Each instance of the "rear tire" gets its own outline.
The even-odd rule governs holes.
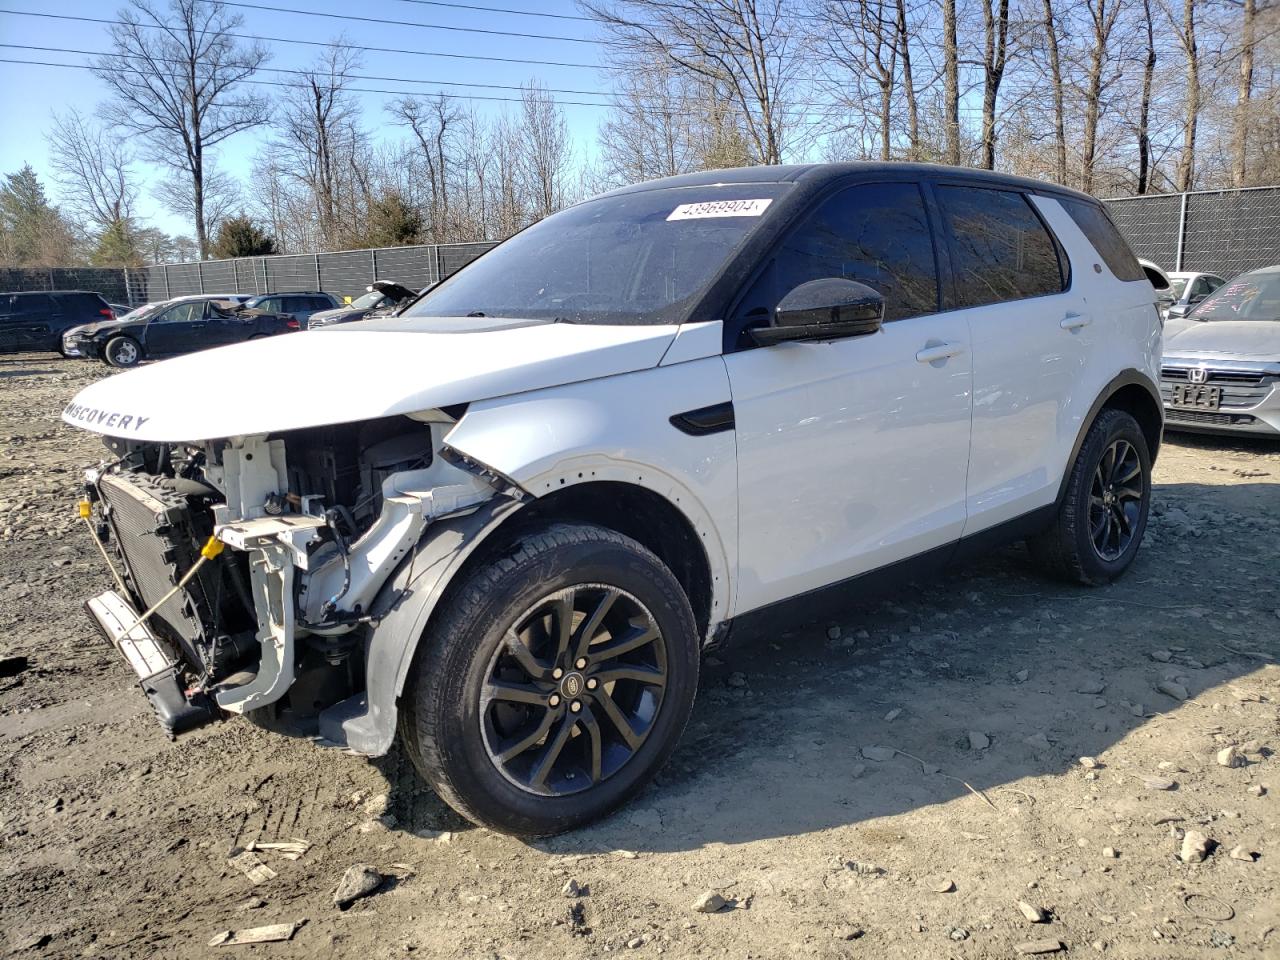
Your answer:
[[[1089,429],[1069,475],[1066,490],[1052,527],[1027,542],[1033,558],[1048,572],[1063,579],[1089,585],[1103,585],[1116,579],[1131,566],[1141,543],[1149,513],[1151,494],[1151,460],[1145,436],[1135,418],[1121,409],[1103,409]]]
[[[119,368],[135,367],[142,358],[142,350],[138,342],[131,337],[122,335],[112,338],[105,346],[103,353],[104,358],[108,365]]]
[[[699,643],[690,604],[672,573],[643,545],[612,530],[592,525],[560,523],[530,532],[470,572],[447,596],[422,638],[401,709],[401,732],[406,751],[425,780],[457,811],[471,821],[517,836],[549,835],[581,826],[616,809],[644,786],[670,756],[690,716],[698,681]]]

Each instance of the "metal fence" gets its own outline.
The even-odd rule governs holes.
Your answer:
[[[62,290],[85,290],[99,293],[110,303],[127,304],[142,302],[144,298],[139,271],[129,271],[118,268],[87,268],[0,268],[0,291],[13,292]]]
[[[201,293],[255,294],[295,290],[317,290],[353,298],[363,294],[372,279],[391,280],[416,289],[445,278],[496,245],[496,241],[472,243],[411,246],[156,265],[137,270],[100,268],[0,269],[0,291],[82,289],[100,292],[108,301],[131,304]],[[1150,259],[1169,270],[1202,270],[1228,277],[1247,270],[1280,263],[1280,186],[1115,198],[1106,201],[1117,224],[1139,256]]]
[[[145,301],[205,293],[252,294],[286,291],[316,290],[332,293],[339,297],[359,297],[374,279],[390,280],[416,290],[447,277],[497,244],[493,242],[412,246],[155,265],[129,274],[140,279]]]
[[[1227,277],[1261,267],[1280,264],[1280,186],[1119,198],[1106,201],[1115,221],[1137,254],[1169,270],[1204,271]]]

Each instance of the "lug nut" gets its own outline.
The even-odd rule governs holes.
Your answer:
[[[598,685],[598,680],[595,678],[589,678],[586,683],[587,689],[592,690],[596,689]]]
[[[552,707],[556,707],[560,704],[561,700],[560,696],[553,694],[549,699],[549,705]]]
[[[559,668],[555,668],[552,672],[552,677],[557,680],[561,679],[563,675],[563,670]]]
[[[587,665],[588,660],[584,657],[577,659],[575,666],[578,670],[584,669]]]
[[[582,707],[581,703],[577,701],[573,701],[570,706],[570,710],[575,713],[581,712]]]

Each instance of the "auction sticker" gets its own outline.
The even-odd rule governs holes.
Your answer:
[[[707,218],[738,217],[760,217],[772,201],[766,198],[760,199],[726,200],[684,204],[677,206],[666,219],[670,221]]]

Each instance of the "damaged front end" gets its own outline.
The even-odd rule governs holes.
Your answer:
[[[117,460],[87,472],[88,520],[116,574],[118,588],[91,599],[86,606],[100,628],[129,661],[170,736],[209,722],[224,711],[251,715],[268,726],[325,739],[369,755],[385,752],[394,734],[396,696],[425,618],[449,573],[479,540],[526,497],[516,485],[451,451],[445,440],[462,409],[455,409],[191,444],[138,443],[106,438]]]

